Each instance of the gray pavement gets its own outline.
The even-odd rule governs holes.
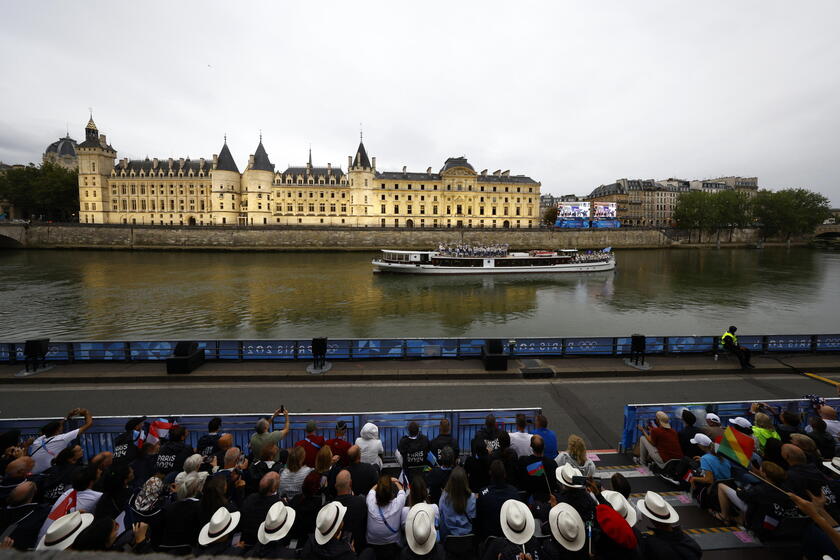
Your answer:
[[[623,423],[623,408],[626,403],[695,402],[797,398],[809,393],[831,396],[837,395],[834,387],[810,378],[781,371],[776,373],[667,376],[643,376],[600,378],[557,378],[549,380],[482,379],[464,380],[405,381],[382,379],[363,381],[235,381],[224,379],[197,382],[166,378],[149,382],[117,383],[30,384],[18,383],[0,386],[0,418],[57,416],[74,407],[90,408],[95,415],[244,413],[270,411],[282,404],[294,412],[352,412],[367,411],[490,408],[537,406],[543,409],[562,441],[572,432],[583,435],[592,449],[614,448],[618,442]],[[840,381],[840,374],[825,373],[824,377]]]

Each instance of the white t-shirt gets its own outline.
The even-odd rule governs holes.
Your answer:
[[[532,455],[532,450],[530,445],[532,434],[525,432],[509,432],[511,446],[516,452],[518,457],[526,457]]]
[[[70,509],[67,513],[78,511],[86,513],[94,513],[95,507],[103,493],[89,489],[76,492],[76,506]],[[49,527],[55,521],[51,518],[53,513],[68,497],[74,490],[71,488],[62,494],[55,502],[39,533],[38,542],[45,535]]]
[[[367,439],[360,437],[356,439],[355,444],[359,446],[361,455],[360,460],[365,463],[371,464],[381,468],[383,463],[380,454],[384,454],[384,449],[381,440],[377,439]]]
[[[54,457],[69,445],[70,442],[78,437],[79,433],[79,429],[49,437],[41,436],[34,441],[29,450],[31,458],[35,461],[35,465],[32,470],[32,474],[38,474],[49,468]]]
[[[371,489],[366,496],[367,513],[367,530],[366,535],[368,544],[380,545],[400,542],[400,530],[403,519],[402,512],[406,498],[405,490],[399,490],[397,496],[388,504],[384,507],[380,508],[376,502],[375,489]]]

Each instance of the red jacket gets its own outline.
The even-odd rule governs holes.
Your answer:
[[[334,438],[326,441],[326,445],[330,447],[333,455],[338,455],[340,458],[339,462],[341,466],[348,466],[347,452],[351,446],[349,442],[341,438]]]
[[[315,467],[316,456],[320,449],[325,445],[325,441],[323,437],[316,434],[306,436],[303,440],[298,441],[295,445],[303,447],[305,451],[305,464],[311,468]]]

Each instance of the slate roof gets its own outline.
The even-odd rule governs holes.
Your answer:
[[[123,167],[123,161],[117,161],[114,170],[117,175],[123,170],[127,173],[133,171],[138,174],[141,170],[148,175],[153,169],[153,161],[149,158],[142,160],[128,160]],[[193,160],[186,158],[182,167],[179,159],[173,160],[171,169],[174,174],[178,174],[182,170],[186,175],[191,169],[196,175],[200,170],[200,160]],[[170,169],[168,159],[158,160],[158,168],[153,170],[155,173],[162,171],[167,175]],[[205,160],[204,172],[208,174],[212,166],[212,160]]]
[[[431,173],[417,172],[385,171],[376,173],[376,179],[395,180],[430,181],[442,181],[442,176],[438,173]],[[523,175],[509,176],[477,175],[476,179],[478,183],[507,183],[530,184],[537,184],[537,182],[531,178]]]
[[[465,157],[451,157],[446,159],[444,165],[441,169],[441,173],[451,168],[458,167],[465,167],[473,171],[475,171],[473,167],[467,160]]]
[[[76,150],[77,142],[68,135],[49,145],[45,151],[47,153],[54,153],[60,156],[67,156],[76,157]]]
[[[250,169],[274,172],[275,166],[270,161],[266,151],[263,146],[261,139],[254,155],[254,162]]]
[[[343,170],[339,167],[334,167],[331,169],[324,167],[310,167],[305,166],[301,167],[289,167],[284,171],[282,173],[283,175],[302,176],[306,177],[311,175],[317,178],[322,176],[325,177],[332,176],[339,180],[344,176]]]
[[[362,141],[361,140],[353,162],[353,167],[361,167],[370,168],[371,164]]]
[[[238,168],[225,141],[218,157],[216,168],[218,170],[239,172]]]

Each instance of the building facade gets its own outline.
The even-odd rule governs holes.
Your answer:
[[[659,182],[652,179],[644,180],[617,179],[614,183],[600,186],[593,190],[586,199],[592,203],[601,202],[617,202],[617,216],[623,225],[645,227],[669,227],[673,225],[673,212],[680,194],[689,190],[689,186],[685,180],[673,179]]]
[[[218,155],[196,160],[181,158],[133,160],[117,159],[117,153],[99,132],[91,117],[85,130],[85,141],[77,146],[79,166],[80,222],[87,223],[177,225],[329,225],[363,227],[421,227],[526,228],[539,226],[540,183],[524,175],[511,175],[509,171],[477,172],[465,157],[449,157],[437,173],[428,168],[425,172],[379,171],[361,140],[354,156],[348,157],[347,171],[328,163],[325,168],[313,166],[311,154],[306,165],[278,171],[270,160],[261,139],[241,173],[225,140]]]

